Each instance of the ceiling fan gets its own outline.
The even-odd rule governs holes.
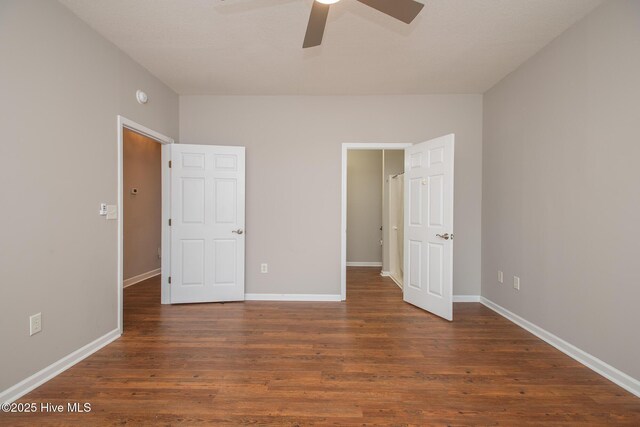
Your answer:
[[[411,23],[425,5],[414,0],[357,0],[362,3],[403,22],[407,24]],[[336,3],[341,0],[314,0],[303,45],[303,48],[307,48],[317,46],[321,44],[328,15],[330,5]]]

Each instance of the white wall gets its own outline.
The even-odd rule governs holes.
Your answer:
[[[0,236],[0,270],[3,274],[0,301],[0,392],[116,328],[117,284],[117,224],[98,215],[100,202],[117,203],[117,135],[116,116],[120,114],[174,138],[178,132],[178,100],[174,93],[57,2],[46,0],[3,0],[0,4],[0,124],[3,140],[0,146],[0,198],[2,205]],[[29,338],[29,315],[42,312],[43,331]],[[143,107],[134,101],[137,88],[147,90],[150,103]]]
[[[382,236],[380,228],[382,224],[382,175],[383,171],[382,150],[352,150],[348,152],[347,169],[347,263],[382,263],[382,247],[380,243]]]
[[[397,236],[397,231],[391,230],[388,222],[389,212],[389,176],[391,176],[404,173],[404,150],[385,150],[383,156],[383,198],[382,213],[383,229],[383,239],[385,243],[383,246],[383,260],[382,271],[390,272],[390,255],[389,251],[390,243],[390,239]]]
[[[563,34],[487,93],[484,100],[483,229],[483,272],[482,295],[630,375],[640,380],[640,342],[638,328],[640,324],[640,266],[638,259],[640,252],[640,107],[640,1],[608,1]],[[496,284],[497,269],[505,270],[505,285]],[[512,288],[512,275],[521,276],[521,291]]]
[[[181,96],[180,101],[180,143],[241,145],[247,147],[247,217],[246,290],[251,293],[340,294],[341,143],[349,142],[418,142],[453,132],[458,137],[456,141],[454,287],[455,294],[479,294],[480,274],[482,101],[481,95],[434,95],[428,96],[300,97],[253,97]],[[269,262],[269,274],[259,274],[259,264]]]

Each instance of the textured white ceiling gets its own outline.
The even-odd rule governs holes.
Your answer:
[[[61,0],[68,8],[180,94],[319,94],[388,94],[483,93],[562,32],[598,5],[602,0],[421,0],[427,5],[411,25],[406,25],[354,0],[342,0],[331,8],[322,46],[305,50],[301,48],[313,0]]]

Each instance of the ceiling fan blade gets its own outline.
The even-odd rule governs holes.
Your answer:
[[[311,12],[303,45],[303,48],[313,47],[321,44],[328,15],[329,9],[329,5],[314,1]]]
[[[410,24],[420,12],[425,5],[413,0],[358,0],[358,1],[405,23]]]

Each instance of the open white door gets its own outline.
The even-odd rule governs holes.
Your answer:
[[[454,134],[451,134],[411,146],[405,150],[405,201],[404,246],[404,301],[452,321],[453,302],[452,297],[453,243]]]
[[[245,147],[173,144],[171,150],[171,270],[170,303],[194,303],[244,300],[245,208]]]

